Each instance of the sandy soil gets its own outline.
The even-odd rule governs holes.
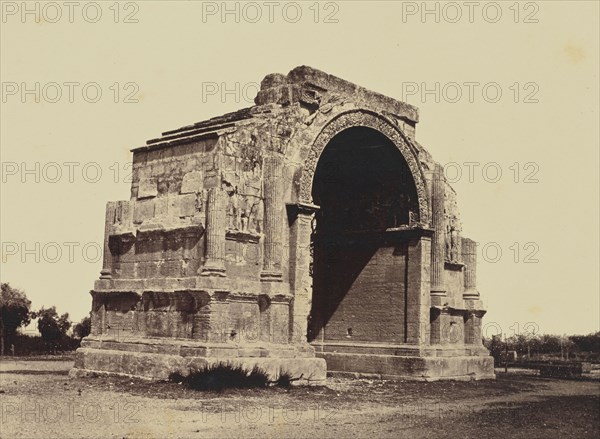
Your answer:
[[[177,384],[105,377],[70,379],[67,375],[72,361],[41,361],[1,360],[0,368],[0,438],[123,438],[286,437],[298,438],[313,437],[348,438],[354,437],[459,438],[531,437],[536,438],[600,438],[600,382],[593,380],[552,380],[513,373],[499,375],[496,381],[419,383],[413,382],[341,379],[330,378],[326,387],[227,391],[219,394],[192,391]]]

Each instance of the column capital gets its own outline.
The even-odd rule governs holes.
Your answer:
[[[286,208],[289,222],[292,223],[296,220],[298,216],[306,216],[310,217],[320,210],[320,206],[309,203],[303,202],[297,202],[295,203],[286,203]]]

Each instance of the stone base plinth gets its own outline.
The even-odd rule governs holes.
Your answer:
[[[472,380],[495,379],[494,366],[494,360],[483,347],[442,349],[433,347],[422,349],[405,346],[368,347],[364,346],[351,347],[342,345],[334,346],[321,345],[317,349],[317,356],[326,360],[328,372],[331,376],[341,376],[364,377],[387,379],[400,379],[424,381],[451,380]]]
[[[133,342],[124,342],[86,339],[76,352],[74,368],[70,372],[70,376],[88,376],[94,374],[136,377],[153,380],[166,380],[172,372],[177,371],[185,375],[191,370],[197,370],[216,364],[228,364],[242,367],[249,370],[256,366],[263,370],[273,382],[282,372],[290,375],[295,385],[324,385],[326,377],[326,362],[321,358],[315,358],[310,347],[296,346],[234,346],[226,344],[201,344],[175,340],[161,341],[156,339]]]

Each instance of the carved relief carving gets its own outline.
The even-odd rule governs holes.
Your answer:
[[[256,152],[242,159],[231,158],[233,161],[230,165],[230,169],[227,175],[223,177],[223,187],[228,196],[226,208],[227,229],[231,236],[253,235],[257,235],[263,232],[262,217],[262,154]]]
[[[447,219],[446,232],[446,259],[452,262],[456,262],[460,261],[461,250],[460,239],[460,226],[457,217],[451,217]]]
[[[228,230],[233,231],[237,231],[247,233],[261,233],[263,229],[262,210],[261,208],[262,200],[259,196],[245,195],[240,194],[237,187],[228,187],[227,192],[229,196],[227,209],[228,225]]]
[[[446,191],[445,206],[445,257],[446,261],[453,262],[461,262],[462,257],[461,242],[461,233],[462,229],[457,202],[456,195],[452,190]]]
[[[253,158],[258,163],[260,163],[263,151],[272,151],[280,154],[284,154],[287,148],[288,143],[294,132],[293,126],[296,124],[292,117],[285,114],[282,114],[276,118],[269,121],[255,130],[251,134],[251,142],[249,147],[255,149],[258,156]]]

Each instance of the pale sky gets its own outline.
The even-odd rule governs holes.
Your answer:
[[[444,165],[458,195],[464,234],[480,242],[478,286],[489,313],[483,318],[490,335],[500,328],[506,333],[523,332],[531,322],[543,333],[587,333],[599,330],[599,87],[599,2],[554,1],[521,3],[499,2],[500,10],[482,1],[471,11],[433,2],[427,6],[440,13],[421,16],[421,2],[276,2],[270,23],[268,7],[262,2],[237,6],[239,12],[220,17],[221,2],[181,2],[149,1],[122,3],[117,10],[111,2],[97,2],[103,15],[93,24],[98,11],[83,1],[71,12],[66,6],[28,5],[33,12],[22,17],[21,2],[2,2],[1,57],[2,104],[1,117],[2,190],[1,199],[2,281],[23,289],[36,307],[54,305],[78,322],[91,308],[90,290],[100,273],[105,202],[129,198],[128,167],[130,150],[165,131],[251,105],[257,84],[267,73],[286,73],[297,65],[309,65],[421,108],[416,138]],[[472,180],[466,162],[476,162]],[[103,92],[98,102],[91,103],[97,90]]]

